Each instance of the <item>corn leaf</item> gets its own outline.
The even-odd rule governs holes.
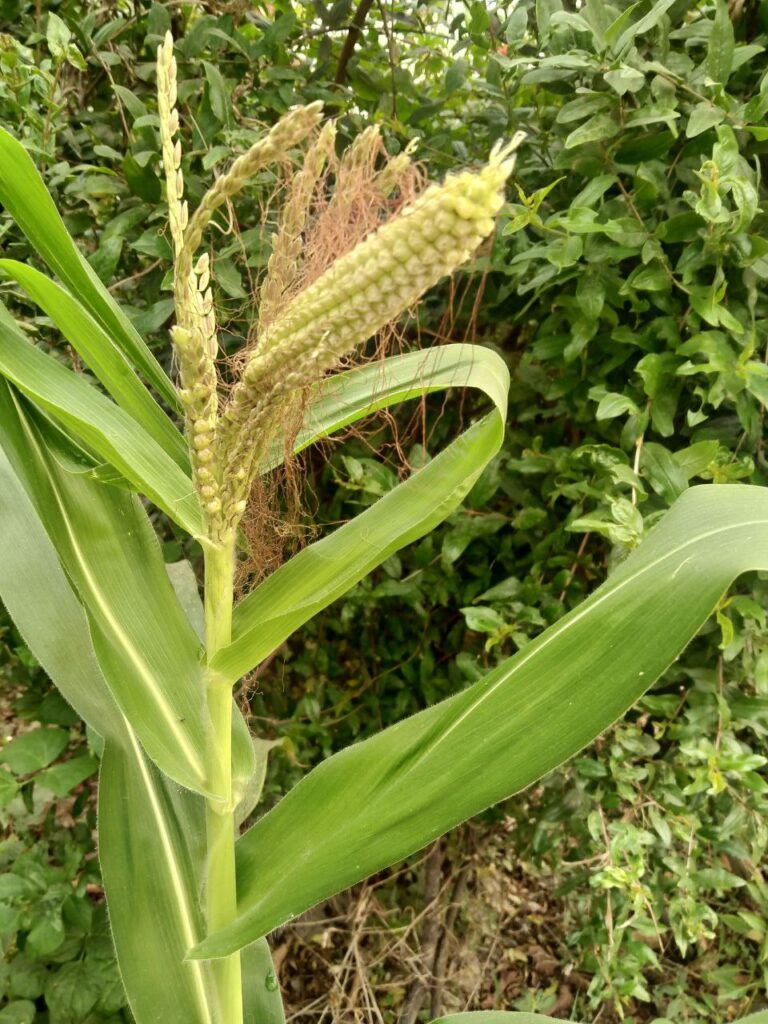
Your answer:
[[[179,400],[172,383],[134,327],[73,242],[40,175],[23,145],[0,127],[0,200],[41,257],[121,349],[132,365],[142,373],[147,381],[172,408],[179,409]]]
[[[137,1024],[176,1020],[191,1024],[215,1024],[219,1023],[209,965],[184,961],[184,950],[204,933],[204,918],[200,898],[200,881],[205,861],[205,800],[168,783],[144,754],[132,733],[127,729],[122,742],[107,741],[102,761],[99,790],[99,853],[118,961]]]
[[[216,1007],[209,965],[193,961],[184,963],[186,949],[205,933],[200,880],[205,874],[205,804],[203,798],[170,784],[147,758],[128,727],[119,738],[107,741],[102,762],[99,791],[100,859],[119,965],[137,1024],[155,1024],[159,1021],[182,1021],[186,1024],[224,1024]],[[269,979],[275,975],[267,941],[261,940],[242,952],[244,1024],[284,1024],[281,996]]]
[[[66,472],[66,437],[29,410],[4,382],[0,387],[0,446],[26,492],[82,604],[99,666],[117,704],[134,728],[146,750],[168,775],[191,789],[206,791],[202,753],[205,743],[205,721],[202,710],[200,644],[172,590],[153,530],[138,499],[125,491],[95,483],[80,474]]]
[[[502,443],[508,376],[504,362],[491,351],[467,346],[451,346],[442,350],[426,363],[421,352],[397,360],[391,375],[388,366],[350,374],[324,401],[323,410],[302,435],[306,443],[384,404],[453,385],[479,387],[492,398],[497,408],[473,426],[423,467],[347,524],[298,553],[241,602],[234,612],[232,644],[218,654],[213,663],[216,669],[233,680],[249,671],[296,629],[351,588],[392,553],[426,534],[443,520],[458,506]]]
[[[149,498],[187,531],[198,537],[202,529],[200,508],[190,478],[145,431],[134,419],[107,398],[81,376],[61,364],[28,341],[8,318],[7,312],[0,316],[0,372],[38,405],[48,412],[113,466],[138,490]]]
[[[141,382],[123,353],[103,328],[67,290],[35,269],[15,260],[0,259],[0,270],[17,282],[32,300],[46,313],[111,395],[117,404],[133,417],[185,472],[189,473],[189,461],[186,444],[181,434]]]
[[[0,446],[0,597],[26,644],[68,702],[93,730],[105,737],[119,735],[122,728],[122,717],[104,680],[93,650],[85,614],[29,497],[6,455]]]
[[[100,670],[89,631],[87,616],[29,496],[0,445],[0,597],[27,645],[68,702],[96,733],[105,738],[120,739],[125,733],[125,721]],[[247,789],[257,769],[261,770],[246,723],[237,705],[233,701],[233,784],[237,794]],[[185,561],[167,569],[176,569],[171,580],[187,617],[193,620],[202,609],[191,565]],[[93,499],[97,503],[101,495],[101,486],[90,483]],[[8,394],[8,386],[1,383],[0,388]],[[0,413],[0,423],[7,423]]]
[[[409,855],[466,818],[524,788],[573,755],[617,719],[661,675],[699,629],[736,575],[751,569],[768,569],[768,490],[751,486],[715,485],[688,489],[644,542],[591,597],[523,649],[466,690],[334,756],[309,773],[292,791],[241,838],[238,844],[238,919],[197,946],[193,956],[208,957],[228,954],[336,892]]]
[[[509,373],[502,359],[492,350],[469,344],[450,344],[390,357],[381,362],[371,363],[322,380],[311,387],[302,425],[293,444],[294,452],[300,452],[313,443],[376,411],[406,400],[452,387],[468,387],[484,391],[500,410],[506,410]],[[283,462],[285,447],[284,439],[279,436],[271,447],[262,467],[264,472]]]

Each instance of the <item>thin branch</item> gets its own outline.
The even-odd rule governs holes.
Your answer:
[[[362,31],[363,26],[373,4],[374,0],[361,0],[355,12],[340,55],[335,77],[335,84],[344,85],[347,75],[349,63],[353,55],[355,47]]]

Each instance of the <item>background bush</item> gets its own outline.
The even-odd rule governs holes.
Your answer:
[[[513,384],[506,446],[459,511],[435,534],[400,553],[278,652],[246,689],[256,728],[285,742],[274,757],[268,785],[274,800],[311,764],[349,742],[445,696],[526,642],[589,593],[687,486],[700,481],[765,483],[764,410],[768,398],[766,193],[762,178],[768,134],[768,4],[676,1],[422,4],[399,2],[145,4],[5,1],[0,16],[0,118],[29,148],[91,263],[167,361],[165,331],[172,309],[154,101],[154,48],[170,26],[179,42],[181,116],[188,145],[184,177],[193,201],[212,173],[293,104],[323,98],[347,140],[368,123],[379,123],[392,153],[413,140],[433,176],[484,157],[495,139],[528,132],[493,247],[426,301],[407,341],[473,340],[497,348],[511,365]],[[561,908],[561,969],[583,979],[565,1012],[580,1018],[727,1022],[766,998],[768,889],[761,868],[767,842],[768,642],[765,581],[745,579],[681,659],[624,722],[568,766],[483,820],[490,866],[499,855],[494,824],[504,815],[506,856],[554,881]],[[127,1019],[108,940],[93,843],[92,774],[97,754],[6,624],[3,641],[5,732],[20,714],[23,727],[1,754],[0,800],[6,837],[0,849],[0,937],[5,954],[0,1021],[100,1022]],[[310,456],[308,506],[324,525],[375,499],[476,412],[468,400],[428,403],[411,418],[380,424],[333,450],[329,464]],[[259,188],[239,206],[216,264],[217,302],[233,349],[246,335],[254,283],[270,251]],[[499,970],[492,1005],[547,1009],[558,1003],[557,983],[535,993],[506,990]],[[31,332],[67,360],[72,355],[47,322],[3,284],[3,297],[25,311]],[[0,234],[7,255],[27,258],[26,244],[3,217]],[[161,524],[168,562],[182,554],[168,524]],[[470,934],[470,910],[455,925]]]

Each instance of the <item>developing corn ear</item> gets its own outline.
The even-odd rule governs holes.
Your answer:
[[[413,305],[426,290],[463,263],[492,231],[495,217],[503,203],[503,186],[514,165],[513,151],[519,139],[493,153],[488,165],[478,172],[465,172],[429,188],[420,198],[342,257],[287,305],[282,314],[267,328],[247,362],[223,416],[223,435],[231,529],[235,524],[247,490],[289,394],[312,383],[351,351]]]
[[[99,849],[110,920],[121,973],[137,1024],[275,1024],[284,1020],[279,985],[264,935],[334,893],[410,855],[464,819],[534,782],[605,729],[657,678],[704,622],[733,578],[747,569],[768,569],[768,499],[760,487],[690,487],[652,534],[584,604],[464,691],[320,763],[267,814],[257,815],[266,743],[252,739],[232,688],[296,630],[405,545],[424,536],[458,507],[502,442],[508,382],[506,363],[489,348],[452,344],[354,366],[355,350],[469,258],[493,231],[520,137],[496,148],[485,165],[427,187],[386,220],[368,210],[372,228],[341,247],[337,260],[306,264],[318,218],[343,218],[347,195],[328,200],[328,184],[362,175],[371,195],[388,204],[413,171],[408,150],[383,163],[378,132],[368,129],[341,158],[317,104],[291,111],[214,182],[195,212],[187,211],[173,43],[169,36],[158,52],[158,110],[174,264],[175,323],[171,329],[178,389],[78,251],[23,146],[0,130],[0,201],[62,283],[11,259],[0,260],[0,268],[74,346],[99,388],[35,345],[0,304],[0,595],[34,655],[103,743],[99,798]],[[296,451],[377,410],[439,389],[476,388],[490,407],[442,451],[361,514],[299,552],[232,606],[241,521],[255,476],[279,464],[292,433],[284,421],[303,395],[303,420],[291,444]],[[201,247],[212,218],[243,191],[256,171],[293,158],[298,147],[304,163],[288,182],[249,343],[223,381],[215,307],[215,255]],[[204,589],[188,561],[166,568],[144,503],[144,497],[202,545]],[[532,1016],[498,1012],[481,1020],[525,1024]],[[154,401],[144,381],[160,395],[170,414]],[[333,373],[344,359],[354,368]]]

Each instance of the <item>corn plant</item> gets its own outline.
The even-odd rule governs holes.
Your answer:
[[[174,263],[175,324],[170,331],[179,378],[176,386],[75,246],[26,150],[7,131],[0,132],[0,200],[55,278],[9,258],[0,260],[2,274],[42,309],[96,380],[78,374],[34,344],[4,306],[0,312],[0,595],[33,653],[102,743],[99,801],[99,852],[118,962],[138,1024],[271,1024],[285,1019],[266,935],[313,905],[421,848],[466,818],[525,787],[568,758],[618,718],[681,652],[740,572],[768,568],[768,498],[761,488],[728,485],[692,488],[591,597],[521,651],[462,692],[326,760],[241,835],[258,802],[270,742],[250,736],[232,688],[284,640],[400,548],[424,535],[456,509],[501,444],[509,374],[501,358],[486,348],[453,344],[338,370],[340,364],[470,256],[492,232],[519,139],[495,149],[486,165],[430,186],[311,280],[295,287],[312,196],[334,149],[334,129],[315,104],[291,111],[217,179],[191,215],[184,198],[173,42],[168,36],[158,53],[158,109]],[[233,577],[244,541],[241,525],[255,481],[295,452],[381,408],[439,390],[476,387],[487,396],[491,409],[434,458],[350,522],[310,544],[234,603]],[[263,284],[256,343],[240,354],[233,379],[222,386],[209,250],[199,254],[211,220],[261,170],[301,147],[304,153],[279,219]],[[164,565],[147,505],[154,506],[200,543],[204,558],[203,600],[190,564]],[[546,1019],[529,1014],[486,1012],[445,1017],[444,1024],[529,1024]],[[393,185],[410,158],[404,153],[376,172]],[[299,431],[287,428],[298,408]]]

